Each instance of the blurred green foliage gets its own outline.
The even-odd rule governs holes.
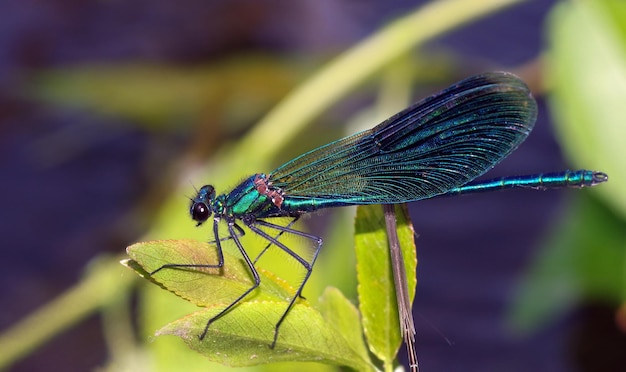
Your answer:
[[[624,100],[626,91],[626,3],[618,0],[562,2],[553,9],[546,25],[547,44],[544,77],[549,90],[548,99],[560,142],[571,163],[575,166],[594,164],[609,175],[609,182],[597,189],[585,190],[574,195],[564,218],[551,233],[522,286],[518,297],[511,310],[511,325],[520,332],[529,332],[547,324],[585,299],[611,304],[616,307],[624,301],[626,278],[624,270],[626,266],[626,196],[622,190],[626,180],[626,166],[623,140],[626,136],[626,106]]]

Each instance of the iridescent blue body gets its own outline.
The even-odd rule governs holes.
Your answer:
[[[210,324],[230,310],[259,284],[260,280],[253,263],[238,238],[245,233],[238,221],[268,241],[268,247],[276,246],[294,257],[308,271],[276,326],[272,346],[276,343],[280,325],[302,291],[322,244],[321,238],[290,228],[300,216],[319,209],[362,204],[390,204],[410,202],[428,198],[512,188],[542,189],[593,186],[608,180],[605,173],[584,170],[511,177],[482,181],[474,181],[514,151],[532,130],[537,114],[537,106],[527,87],[519,78],[507,73],[490,73],[471,77],[413,105],[373,128],[330,143],[299,156],[268,174],[255,174],[245,180],[229,193],[217,196],[212,185],[203,186],[192,201],[190,213],[199,226],[213,214],[213,232],[220,260],[216,265],[165,265],[152,274],[164,268],[222,267],[221,241],[231,239],[235,242],[255,279],[255,284],[215,317],[209,320],[201,338],[205,336]],[[299,256],[281,242],[279,238],[284,233],[299,235],[312,240],[317,247],[310,262]],[[292,217],[294,221],[284,226],[265,221],[275,217]],[[218,236],[218,223],[225,219],[229,234],[225,239]],[[277,234],[271,235],[266,232],[273,229]]]
[[[299,198],[283,195],[284,199],[280,207],[273,203],[270,197],[259,192],[253,183],[255,179],[267,179],[266,174],[257,174],[248,178],[228,194],[221,195],[214,200],[211,208],[214,212],[222,210],[221,214],[237,218],[244,215],[251,214],[260,219],[271,217],[296,217],[304,213],[309,213],[319,209],[362,204],[376,204],[380,202],[352,201],[337,199],[309,198]],[[576,188],[589,187],[607,181],[605,173],[587,170],[567,171],[562,172],[544,173],[533,175],[506,177],[471,182],[465,185],[451,189],[445,193],[432,196],[447,196],[483,192],[511,188],[525,188],[537,190],[544,190],[556,188]],[[209,203],[211,199],[206,191],[201,191],[196,198],[197,202]],[[406,202],[416,201],[421,199],[406,200]]]

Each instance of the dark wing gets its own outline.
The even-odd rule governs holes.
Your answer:
[[[536,118],[537,106],[524,82],[510,73],[489,73],[469,78],[413,105],[373,128],[336,141],[306,153],[283,165],[268,175],[272,186],[282,189],[286,196],[293,198],[333,200],[340,203],[361,204],[395,203],[413,201],[438,195],[465,184],[486,172],[515,150],[531,131]]]

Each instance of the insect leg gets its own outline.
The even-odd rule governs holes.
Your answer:
[[[255,265],[257,262],[264,253],[270,248],[273,243],[270,241],[267,245],[257,256],[253,262]],[[284,227],[288,229],[294,224],[298,221],[300,217],[298,216],[297,216]],[[280,236],[286,231],[282,230],[275,236],[274,235],[274,240],[279,240]]]
[[[301,283],[296,292],[290,301],[287,308],[276,324],[273,341],[270,347],[274,348],[277,341],[279,328],[296,301],[301,295],[303,288],[312,272],[312,268],[317,258],[323,242],[321,238],[317,236],[293,229],[289,227],[277,225],[261,220],[256,220],[251,216],[243,220],[246,225],[254,232],[263,237],[287,253],[299,262],[307,271]],[[315,242],[316,248],[310,263],[279,241],[257,227],[258,225],[277,230],[283,233],[289,233],[301,236]]]
[[[222,250],[220,242],[227,239],[218,239],[218,224],[220,220],[219,218],[214,218],[213,230],[216,240],[209,243],[214,243],[216,246],[218,258],[218,264],[179,264],[173,263],[169,264],[165,264],[150,273],[151,277],[162,269],[183,269],[187,268],[191,269],[196,268],[222,268],[224,264],[224,259]],[[239,226],[235,225],[238,231],[244,232]]]
[[[203,340],[207,333],[210,325],[216,320],[220,318],[228,312],[253,290],[259,286],[260,282],[260,278],[258,273],[239,239],[238,233],[244,231],[238,225],[233,222],[228,222],[228,230],[230,235],[243,257],[253,276],[254,281],[253,285],[230,304],[223,309],[216,315],[209,319],[202,333],[199,337],[200,340]],[[218,246],[221,254],[221,250],[220,241],[217,237],[217,223],[214,227],[214,233],[216,237],[216,243]]]
[[[234,226],[237,231],[236,237],[241,237],[245,235],[245,231],[239,226],[236,224],[232,225]],[[219,238],[220,243],[221,242],[233,239],[233,236],[230,235],[226,237]],[[209,244],[215,244],[217,239],[216,237],[216,240],[210,241],[209,240]]]

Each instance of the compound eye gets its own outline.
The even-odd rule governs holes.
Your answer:
[[[205,203],[200,202],[194,203],[191,209],[191,213],[193,220],[197,221],[199,225],[200,224],[207,220],[211,214],[210,210]]]

